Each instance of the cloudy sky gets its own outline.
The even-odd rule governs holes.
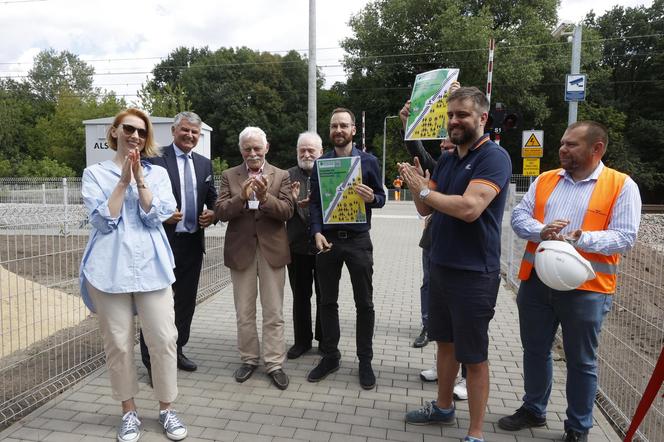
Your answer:
[[[179,46],[212,48],[246,46],[256,50],[278,52],[294,49],[306,53],[308,46],[308,0],[191,0],[187,2],[172,0],[0,0],[0,77],[21,79],[32,66],[32,59],[40,50],[52,47],[58,51],[68,50],[95,67],[95,85],[116,92],[131,101],[155,64]],[[317,14],[317,64],[322,67],[328,86],[345,78],[338,59],[343,55],[338,43],[350,33],[347,23],[350,17],[362,9],[368,0],[318,0],[316,4]],[[578,21],[592,9],[599,15],[616,3],[622,6],[651,5],[653,0],[561,0],[559,20]]]

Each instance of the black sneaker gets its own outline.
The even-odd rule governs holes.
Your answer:
[[[374,389],[376,382],[376,378],[371,365],[371,361],[360,361],[359,368],[359,378],[361,387],[366,390]]]
[[[415,348],[421,348],[426,346],[429,342],[428,336],[427,333],[426,328],[422,328],[422,330],[419,336],[414,339],[413,346]]]
[[[581,433],[574,430],[569,429],[565,431],[564,438],[563,437],[564,442],[587,442],[588,440],[588,433]]]
[[[340,365],[340,360],[335,358],[326,358],[324,357],[314,369],[308,374],[307,379],[310,382],[318,382],[324,379],[330,374],[335,372],[339,369]]]
[[[507,431],[516,431],[527,428],[534,427],[541,427],[546,425],[546,417],[540,417],[536,415],[522,406],[511,416],[506,416],[498,420],[498,427]]]

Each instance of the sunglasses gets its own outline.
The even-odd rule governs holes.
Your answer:
[[[128,124],[123,123],[119,125],[122,127],[123,131],[126,136],[130,136],[134,134],[134,132],[137,132],[140,139],[146,139],[147,137],[147,130],[145,129],[137,128],[133,126]]]

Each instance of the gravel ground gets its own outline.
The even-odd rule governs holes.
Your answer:
[[[638,240],[645,243],[659,251],[664,251],[664,214],[642,214]]]

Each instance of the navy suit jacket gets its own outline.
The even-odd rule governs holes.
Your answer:
[[[197,207],[197,219],[202,212],[204,203],[208,209],[214,211],[215,203],[217,199],[217,191],[215,187],[213,170],[211,161],[205,157],[193,151],[191,152],[197,184],[197,193],[196,197]],[[181,210],[182,204],[181,186],[176,155],[173,144],[162,147],[162,155],[157,157],[147,158],[150,163],[164,167],[167,171],[172,185],[172,190],[176,200],[178,210]],[[170,224],[164,223],[163,225],[170,243],[175,233],[176,224]],[[202,250],[205,251],[204,234],[204,229],[198,228],[196,237],[200,238]]]

